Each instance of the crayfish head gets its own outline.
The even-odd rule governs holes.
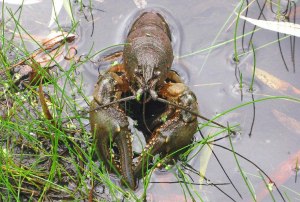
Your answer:
[[[161,73],[157,68],[147,66],[143,66],[140,68],[135,69],[135,74],[134,78],[136,79],[138,88],[136,92],[137,100],[139,101],[143,97],[145,102],[147,102],[151,99],[155,101],[158,96],[156,92],[157,86],[159,84]]]
[[[136,42],[130,46],[126,46],[124,52],[124,58],[127,76],[130,80],[131,85],[134,89],[134,90],[137,95],[137,100],[139,100],[139,97],[145,97],[141,100],[146,100],[155,99],[156,95],[155,91],[157,90],[159,86],[163,84],[167,76],[167,73],[169,69],[170,65],[167,65],[167,60],[161,56],[163,55],[160,49],[154,48],[152,44],[144,44],[140,45]]]

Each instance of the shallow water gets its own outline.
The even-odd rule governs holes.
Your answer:
[[[147,2],[146,9],[150,10],[154,9],[160,11],[170,25],[172,32],[174,52],[175,58],[173,68],[178,71],[187,85],[194,91],[197,96],[201,113],[208,118],[245,103],[271,96],[290,96],[299,99],[300,80],[299,57],[295,57],[296,71],[292,72],[292,67],[289,38],[282,40],[280,44],[290,71],[285,70],[277,42],[255,51],[256,67],[265,71],[283,81],[289,83],[288,87],[271,87],[265,82],[256,78],[254,82],[254,91],[253,96],[248,90],[252,77],[253,55],[252,51],[241,57],[238,65],[233,61],[234,47],[233,42],[209,50],[205,49],[217,44],[233,39],[235,23],[229,23],[221,30],[237,5],[237,1],[202,1],[191,0],[187,1],[162,1],[155,0]],[[239,124],[240,132],[239,136],[233,139],[234,150],[251,160],[276,181],[282,192],[286,192],[292,202],[300,199],[299,179],[295,184],[295,169],[296,156],[300,160],[299,152],[300,134],[300,110],[299,103],[281,99],[271,99],[242,107],[221,117],[218,122],[232,125]],[[75,7],[75,18],[80,21],[76,31],[78,37],[75,42],[79,55],[86,54],[91,50],[92,54],[114,44],[123,43],[126,33],[134,19],[142,10],[138,9],[134,1],[105,1],[93,1],[93,7],[94,29],[91,16],[88,9],[83,10],[86,16]],[[22,25],[29,33],[40,36],[47,35],[52,28],[47,27],[51,15],[50,4],[45,2],[37,4],[24,6],[21,21]],[[244,182],[235,162],[233,154],[215,146],[214,151],[228,174],[242,195],[242,200],[231,185],[224,185],[219,187],[237,201],[251,201],[251,195]],[[183,191],[182,185],[165,183],[157,184],[152,183],[147,192],[147,201],[192,201],[187,191]],[[77,72],[82,78],[85,94],[90,97],[98,75],[99,69],[97,64],[88,63],[78,68]],[[249,179],[258,197],[261,193],[264,185],[256,168],[248,162],[240,160],[240,166]],[[204,201],[231,200],[214,186],[201,186],[196,185],[189,188],[196,190]],[[227,183],[228,181],[215,158],[211,155],[205,175],[212,183]],[[260,29],[253,37],[253,46],[258,48],[277,39],[277,33]],[[174,168],[169,172],[155,171],[151,181],[160,182],[177,180],[173,173],[178,171]],[[70,27],[70,20],[63,10],[59,17],[60,23],[66,27]],[[201,166],[201,152],[189,163],[198,171]],[[249,16],[254,18],[259,15],[257,5],[250,6]],[[243,87],[242,96],[237,79],[241,76],[236,74],[236,67],[242,73]],[[123,48],[114,48],[101,55],[97,55],[93,60],[98,61],[102,56]],[[274,20],[269,5],[264,13],[269,20]],[[229,139],[217,143],[230,148]],[[210,127],[203,130],[205,136],[214,132]],[[199,177],[191,173],[194,183],[199,183]],[[273,201],[267,193],[262,200],[267,201]],[[296,39],[296,56],[300,46],[300,42]],[[237,40],[238,48],[241,54],[241,40]],[[280,196],[274,191],[274,198],[280,201]],[[254,118],[254,123],[251,138],[249,135]],[[192,190],[195,200],[200,202],[200,197],[196,196]],[[253,26],[247,24],[246,30],[251,30]],[[142,192],[141,184],[136,193]],[[245,44],[249,43],[249,37],[246,37]],[[81,106],[86,106],[86,102],[81,101]],[[242,33],[240,23],[238,35]],[[283,166],[287,169],[278,173]],[[299,13],[296,19],[299,24]],[[37,9],[41,12],[32,13]],[[232,17],[228,22],[234,22]],[[294,160],[287,162],[290,157]],[[11,8],[16,9],[16,5]]]

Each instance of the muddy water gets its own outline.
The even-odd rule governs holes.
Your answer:
[[[289,71],[285,68],[277,42],[255,51],[256,67],[289,84],[281,85],[277,79],[272,87],[272,81],[260,80],[256,78],[254,82],[254,91],[253,96],[248,90],[251,82],[254,59],[252,51],[242,56],[239,63],[233,62],[234,47],[233,42],[207,50],[210,47],[233,39],[235,23],[230,25],[234,18],[222,29],[230,15],[234,15],[233,12],[238,2],[233,0],[207,1],[162,1],[155,0],[147,2],[146,9],[150,10],[154,9],[160,11],[170,25],[172,30],[174,51],[176,58],[173,66],[180,74],[197,96],[202,114],[209,118],[247,102],[273,96],[290,96],[299,99],[300,80],[299,57],[295,57],[296,70],[294,73],[291,59],[289,38],[281,40],[281,46]],[[224,124],[239,125],[240,133],[233,141],[235,151],[251,160],[270,176],[278,185],[282,192],[286,192],[291,201],[300,200],[300,189],[299,180],[295,184],[295,169],[296,156],[300,160],[299,152],[300,134],[300,107],[299,103],[281,99],[271,99],[242,107],[222,116],[218,121]],[[134,19],[141,11],[133,1],[105,1],[93,1],[93,24],[89,9],[85,8],[83,14],[76,6],[74,14],[79,23],[76,29],[78,54],[86,54],[90,51],[94,53],[109,46],[123,42],[130,25]],[[222,190],[236,201],[251,201],[251,195],[244,182],[232,153],[215,146],[214,151],[243,198],[242,200],[231,185],[219,185]],[[28,32],[38,35],[46,35],[55,25],[47,29],[51,13],[50,4],[44,3],[25,6],[22,16],[22,24]],[[147,192],[147,201],[193,201],[183,185],[163,183],[157,184],[152,183]],[[264,201],[272,201],[271,197],[262,190],[264,186],[257,168],[245,160],[240,159],[239,164],[256,192],[258,198]],[[230,198],[213,186],[206,186],[190,185],[190,191],[196,201],[231,201]],[[101,70],[97,64],[88,63],[77,68],[77,72],[82,78],[85,94],[90,97],[98,74]],[[229,183],[215,158],[211,155],[205,175],[213,183]],[[253,48],[259,48],[277,39],[277,34],[270,31],[263,30],[256,32],[253,38]],[[151,181],[160,182],[168,182],[177,181],[177,169],[173,168],[168,172],[155,171]],[[189,162],[198,172],[203,163],[201,152]],[[70,21],[64,10],[59,17],[61,24],[66,27],[70,27]],[[254,18],[259,15],[256,3],[250,7],[249,16]],[[274,20],[274,16],[267,5],[264,15],[270,20]],[[199,183],[199,176],[187,171],[195,183]],[[217,142],[225,147],[230,148],[228,139]],[[206,127],[202,132],[207,135],[217,131]],[[242,75],[243,87],[242,94],[239,87],[240,72]],[[296,56],[300,46],[300,42],[296,39]],[[279,193],[274,191],[274,198],[280,201]],[[241,40],[237,40],[238,49],[241,54]],[[106,51],[104,55],[119,49],[115,48]],[[250,31],[253,27],[247,23],[246,31]],[[136,193],[142,193],[142,184]],[[97,55],[93,60],[98,61],[101,55]],[[238,31],[238,36],[242,33],[240,24]],[[246,47],[249,42],[249,36],[245,40]],[[253,122],[253,129],[250,138],[249,135]],[[42,12],[31,13],[37,9]],[[300,23],[299,15],[295,19]],[[87,105],[82,101],[81,106]],[[32,16],[26,19],[25,15]]]

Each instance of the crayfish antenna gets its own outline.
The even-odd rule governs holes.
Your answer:
[[[146,124],[145,114],[145,110],[146,106],[145,107],[146,103],[145,105],[146,101],[146,96],[144,96],[143,99],[143,104],[142,108],[143,106],[142,111],[143,115],[142,113],[143,122],[147,130],[150,134],[152,133],[148,126],[147,122]]]
[[[156,100],[163,103],[171,105],[178,108],[186,111],[192,114],[193,115],[198,117],[202,119],[212,123],[222,128],[230,130],[228,131],[235,135],[236,133],[236,132],[225,126],[219,123],[209,119],[197,113],[190,110],[185,107],[169,101],[165,99],[161,98],[157,98]]]
[[[97,107],[96,108],[89,111],[88,112],[88,113],[93,111],[98,110],[102,108],[107,107],[114,104],[122,102],[130,101],[131,100],[135,100],[136,98],[136,96],[132,95],[134,96],[125,97],[127,98],[122,98],[118,100],[113,101],[109,103],[105,104],[102,105],[99,101],[98,99],[94,98],[98,105],[101,105]]]

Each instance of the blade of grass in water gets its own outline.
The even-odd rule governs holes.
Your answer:
[[[253,53],[253,70],[251,82],[249,90],[252,92],[253,92],[253,87],[255,75],[256,63],[256,56],[253,44],[254,43],[250,42],[252,51]]]
[[[256,197],[254,191],[253,193],[253,189],[250,186],[249,181],[248,183],[248,179],[241,167],[238,160],[234,149],[233,146],[231,138],[231,135],[229,135],[229,140],[232,152],[237,165],[243,179],[248,189],[251,194],[253,201],[256,201]]]
[[[210,119],[211,120],[207,122],[200,127],[200,129],[204,128],[205,127],[213,121],[214,121],[223,116],[226,114],[227,114],[245,106],[253,104],[253,102],[256,103],[271,100],[286,100],[295,102],[300,103],[300,99],[292,97],[286,96],[269,96],[264,98],[253,100],[255,101],[251,101],[243,103],[237,106],[227,110],[221,113]]]
[[[273,194],[271,189],[270,186],[273,186],[266,182],[266,181],[260,171],[259,174],[265,185],[267,190],[268,190],[271,197],[274,202],[276,201]]]

